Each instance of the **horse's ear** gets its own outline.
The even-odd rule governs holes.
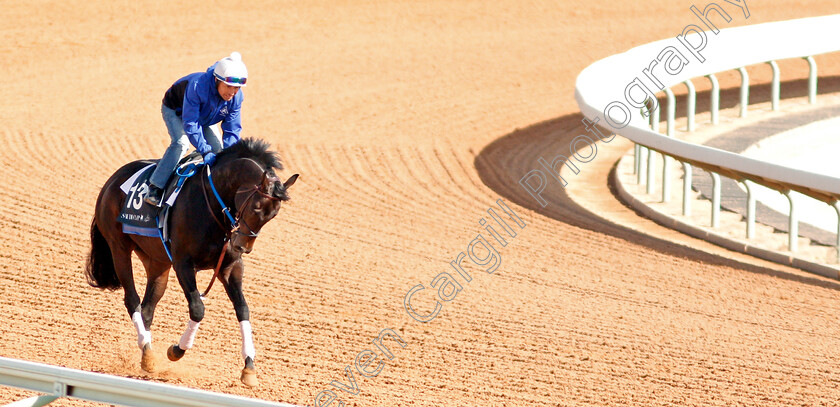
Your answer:
[[[295,183],[299,176],[299,174],[295,174],[293,175],[283,183],[284,187],[287,189]]]

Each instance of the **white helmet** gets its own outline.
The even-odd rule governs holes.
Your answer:
[[[241,87],[245,86],[248,74],[246,66],[242,61],[241,55],[240,53],[233,51],[230,56],[219,60],[214,69],[214,77],[230,86]]]

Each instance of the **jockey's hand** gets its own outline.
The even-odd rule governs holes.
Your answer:
[[[205,154],[203,158],[204,163],[209,166],[213,164],[214,163],[216,158],[216,154],[212,152],[208,152],[210,153]]]

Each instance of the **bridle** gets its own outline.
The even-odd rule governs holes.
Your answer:
[[[234,233],[247,237],[251,237],[256,238],[260,232],[254,232],[253,228],[242,218],[244,209],[250,202],[257,193],[265,198],[278,202],[280,198],[273,196],[262,190],[262,184],[255,184],[248,187],[240,187],[235,194],[237,198],[240,194],[249,193],[242,204],[238,206],[235,217],[231,215],[231,209],[224,202],[215,187],[209,167],[205,165],[207,182],[202,176],[202,189],[208,209],[217,225],[224,231],[226,231],[226,240],[230,240]],[[210,203],[206,187],[208,181],[210,188],[222,209],[221,212],[226,216],[230,226],[226,228],[218,218]],[[266,179],[272,183],[278,182],[280,178],[272,177]],[[247,233],[240,231],[242,224],[248,229]],[[265,172],[263,176],[267,176]]]
[[[211,172],[209,166],[205,165],[207,182],[204,177],[201,177],[202,183],[202,191],[208,208],[214,220],[221,229],[226,232],[225,242],[215,268],[213,276],[207,288],[201,297],[205,297],[209,292],[215,280],[219,275],[221,265],[231,240],[234,233],[249,238],[255,238],[259,235],[243,218],[243,211],[248,205],[257,193],[273,201],[279,201],[280,198],[273,196],[262,190],[263,181],[267,179],[270,183],[279,182],[279,178],[269,176],[263,170],[263,179],[260,183],[252,185],[248,187],[240,187],[235,194],[237,198],[240,194],[249,193],[242,204],[238,206],[235,217],[231,215],[231,210],[224,202],[218,192],[212,180]],[[222,209],[221,212],[225,215],[230,225],[227,229],[218,218],[210,202],[207,192],[207,185],[208,181],[211,190]],[[249,230],[246,234],[240,230],[243,225]],[[252,160],[248,159],[250,161],[259,167],[257,163]],[[236,203],[236,198],[234,198],[234,206]]]

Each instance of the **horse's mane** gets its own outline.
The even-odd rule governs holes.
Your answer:
[[[244,138],[235,144],[221,151],[218,156],[219,161],[225,157],[242,158],[249,158],[254,160],[261,165],[266,171],[275,170],[282,170],[283,167],[278,154],[270,149],[271,147],[269,143],[261,139],[253,138]]]
[[[252,159],[262,166],[264,170],[274,175],[274,170],[282,170],[283,168],[279,155],[274,151],[270,150],[271,147],[269,143],[261,139],[251,138],[244,138],[235,144],[221,151],[218,156],[218,160],[227,159],[224,157],[232,157],[229,159],[247,158]],[[285,201],[290,199],[282,182],[276,182],[272,191],[265,191],[271,195],[281,200]]]

